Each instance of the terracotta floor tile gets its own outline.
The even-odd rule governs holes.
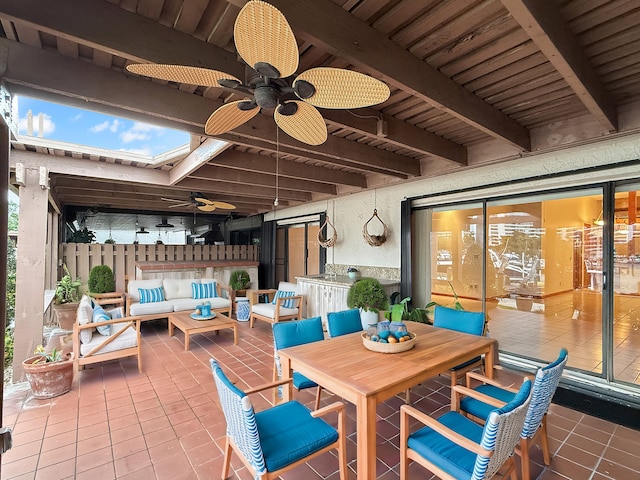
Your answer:
[[[42,401],[31,398],[27,389],[19,386],[5,391],[5,416],[14,426],[14,449],[3,456],[2,480],[43,479],[165,479],[219,479],[226,427],[208,362],[212,356],[218,358],[230,377],[240,385],[256,386],[271,380],[273,346],[269,325],[258,322],[253,330],[244,324],[239,325],[241,345],[235,346],[224,335],[196,336],[189,351],[185,353],[182,340],[168,337],[166,322],[147,322],[143,328],[144,373],[139,375],[135,362],[127,360],[106,362],[77,373],[73,391],[55,399]],[[539,444],[531,447],[532,471],[541,479],[591,478],[597,480],[638,477],[637,445],[640,441],[640,432],[613,424],[555,404],[548,417],[550,444],[554,458],[551,466],[543,467]],[[379,454],[376,464],[378,480],[397,480],[399,452],[398,411],[403,399],[396,397],[377,406]],[[449,409],[448,378],[438,376],[412,389],[411,398],[413,406],[436,416]],[[336,455],[329,452],[283,476],[284,480],[307,479],[338,480]],[[347,402],[347,452],[349,468],[348,480],[355,480],[355,407]],[[231,476],[236,479],[249,480],[250,476],[237,456],[233,454]],[[297,393],[295,397],[310,406],[315,398],[315,391]],[[432,478],[425,470],[411,465],[411,478]],[[252,398],[257,409],[270,406],[269,395]],[[323,397],[323,405],[340,399],[327,392]]]

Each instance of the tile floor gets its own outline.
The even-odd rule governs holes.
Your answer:
[[[4,424],[13,427],[14,447],[2,456],[1,479],[47,479],[219,479],[221,470],[225,425],[219,406],[208,362],[212,355],[222,363],[229,376],[241,386],[256,386],[271,380],[273,351],[270,325],[259,321],[253,330],[245,323],[239,324],[240,343],[234,346],[231,331],[193,336],[190,351],[184,351],[182,332],[169,338],[165,320],[143,324],[143,374],[139,374],[133,360],[114,361],[75,374],[73,391],[51,400],[35,400],[24,385],[13,386],[5,392]],[[543,469],[541,451],[535,446],[532,451],[534,476],[540,479],[623,479],[640,478],[640,458],[637,454],[640,432],[553,404],[549,418],[550,441],[553,457],[552,466]],[[397,397],[378,406],[378,446],[377,479],[398,479],[398,410],[403,401]],[[412,389],[412,403],[422,410],[437,415],[448,409],[449,389],[443,376]],[[337,460],[330,452],[284,475],[285,479],[338,479]],[[349,437],[348,443],[349,479],[355,479],[355,409],[347,404]],[[249,479],[248,473],[235,456],[232,461],[232,478]],[[313,404],[314,392],[306,391],[296,397],[309,406]],[[424,470],[414,466],[410,478],[431,478]],[[254,399],[257,409],[264,408],[268,403],[265,398]],[[323,404],[336,400],[328,394],[323,394]]]

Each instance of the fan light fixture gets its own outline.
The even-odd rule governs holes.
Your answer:
[[[211,69],[181,65],[151,64],[132,64],[125,67],[129,72],[167,81],[210,87],[223,87],[250,98],[224,104],[212,113],[205,125],[205,133],[209,135],[221,135],[236,128],[250,120],[262,110],[274,109],[274,121],[285,133],[306,144],[317,145],[324,143],[328,135],[324,119],[316,107],[334,109],[353,109],[375,105],[386,101],[390,95],[390,89],[386,84],[370,76],[350,70],[326,67],[313,68],[300,73],[292,82],[286,79],[296,73],[299,61],[299,52],[294,34],[284,15],[274,6],[259,0],[251,0],[245,4],[237,16],[234,27],[234,40],[238,54],[257,74],[246,83],[229,74]]]

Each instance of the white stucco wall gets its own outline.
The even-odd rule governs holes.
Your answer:
[[[280,209],[265,215],[265,220],[284,219],[327,211],[338,235],[338,241],[335,247],[327,250],[327,263],[400,268],[400,204],[403,199],[457,191],[474,187],[488,186],[484,189],[439,196],[437,203],[477,199],[489,195],[510,194],[520,192],[533,191],[628,178],[640,178],[640,167],[636,165],[619,167],[619,163],[640,159],[640,133],[547,153],[529,154],[519,159],[495,165],[484,165],[432,178],[423,178],[409,182],[339,197],[334,200],[315,202],[296,207]],[[372,216],[374,206],[390,231],[390,239],[380,247],[370,247],[362,237],[363,224]],[[542,178],[538,177],[593,168],[610,165],[611,169],[578,173],[569,180],[566,176]],[[374,220],[369,230],[371,234],[381,233]],[[531,178],[528,182],[509,185],[510,181]],[[491,186],[499,183],[503,185],[499,187]]]

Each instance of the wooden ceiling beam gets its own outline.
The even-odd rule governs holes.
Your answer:
[[[362,188],[367,188],[367,181],[364,175],[333,169],[329,169],[294,161],[287,160],[280,158],[278,162],[278,171],[281,178],[285,177],[309,180],[337,185],[345,185]],[[235,169],[274,174],[276,169],[276,159],[272,157],[233,150],[228,150],[209,161],[208,164]]]
[[[201,41],[192,36],[160,24],[141,15],[130,13],[116,5],[100,0],[65,0],[63,8],[59,3],[46,0],[3,0],[0,4],[0,16],[15,22],[26,25],[49,34],[138,62],[182,64],[224,71],[242,79],[244,75],[244,65],[238,61],[235,53]]]
[[[577,39],[572,35],[561,14],[556,4],[552,2],[541,2],[537,0],[501,0],[503,4],[532,40],[561,75],[592,114],[610,131],[616,131],[618,127],[616,104],[614,100],[606,90]]]
[[[420,59],[373,28],[358,19],[332,0],[269,0],[272,4],[282,11],[295,31],[302,30],[338,57],[345,58],[364,70],[374,74],[382,80],[425,101],[446,111],[452,115],[494,137],[502,139],[524,150],[531,150],[530,136],[527,129]]]
[[[251,186],[258,186],[275,187],[276,183],[276,175],[272,173],[267,174],[263,173],[237,170],[214,165],[206,165],[191,174],[189,178],[206,180],[211,179],[221,182],[230,182],[236,184]],[[280,188],[332,195],[336,195],[337,191],[336,186],[325,183],[278,176],[278,184]]]

